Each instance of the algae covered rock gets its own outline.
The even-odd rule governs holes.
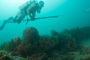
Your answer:
[[[21,39],[18,37],[14,37],[13,40],[13,42],[18,43],[16,42],[21,42]]]
[[[90,54],[82,55],[84,54],[77,56],[72,60],[90,60]]]
[[[25,58],[17,56],[13,56],[13,59],[16,60],[28,60]]]
[[[25,29],[23,33],[23,35],[25,42],[29,42],[32,43],[38,40],[39,40],[39,34],[36,28],[32,27]]]
[[[39,43],[40,53],[42,51],[43,52],[51,50],[54,48],[55,48],[55,47],[58,43],[58,39],[55,37],[43,36],[42,35],[39,41]]]
[[[7,56],[2,56],[0,59],[1,60],[15,60],[11,57]]]
[[[5,45],[4,49],[9,52],[12,52],[17,51],[17,48],[16,48],[21,42],[20,38],[18,37],[13,38],[10,42],[9,42]]]
[[[58,36],[59,35],[58,32],[54,31],[56,30],[51,30],[51,35],[54,36]]]
[[[37,48],[38,48],[39,34],[36,28],[31,27],[26,29],[25,29],[23,33],[23,36],[24,38],[21,44],[17,46],[17,51],[19,56],[26,57],[32,55],[35,51],[36,53]]]

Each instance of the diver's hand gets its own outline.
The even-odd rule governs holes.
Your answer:
[[[31,21],[35,21],[35,19],[31,19]]]
[[[33,17],[31,17],[31,21],[35,21],[35,18]]]

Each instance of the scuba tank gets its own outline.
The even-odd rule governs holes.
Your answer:
[[[25,11],[32,3],[36,3],[36,1],[34,0],[33,1],[29,1],[21,5],[19,8],[21,11]]]
[[[31,3],[31,1],[29,1],[23,4],[18,8],[21,10],[25,10]]]

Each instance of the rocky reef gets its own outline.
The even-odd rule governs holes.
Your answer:
[[[51,30],[51,36],[46,35],[40,36],[38,30],[36,28],[32,27],[25,29],[23,33],[23,38],[22,40],[18,37],[13,38],[12,40],[6,43],[3,43],[0,47],[0,60],[83,60],[87,59],[85,60],[90,60],[90,47],[87,47],[80,45],[81,41],[83,41],[87,39],[90,40],[90,27],[77,28],[69,30],[65,30],[62,32],[58,32],[54,30]]]
[[[23,35],[24,38],[24,42],[29,43],[33,43],[38,40],[39,40],[39,34],[36,28],[32,27],[30,28],[28,28],[24,30]]]

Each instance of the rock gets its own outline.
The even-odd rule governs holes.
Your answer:
[[[39,40],[39,34],[36,28],[32,27],[25,29],[23,33],[24,41],[27,42],[33,43],[34,42],[38,40]]]
[[[14,37],[13,41],[16,42],[20,41],[20,38],[18,37]]]
[[[67,55],[69,60],[71,60],[80,55],[80,52],[68,52]]]
[[[90,54],[86,54],[88,55],[80,55],[74,58],[73,60],[90,60]]]

